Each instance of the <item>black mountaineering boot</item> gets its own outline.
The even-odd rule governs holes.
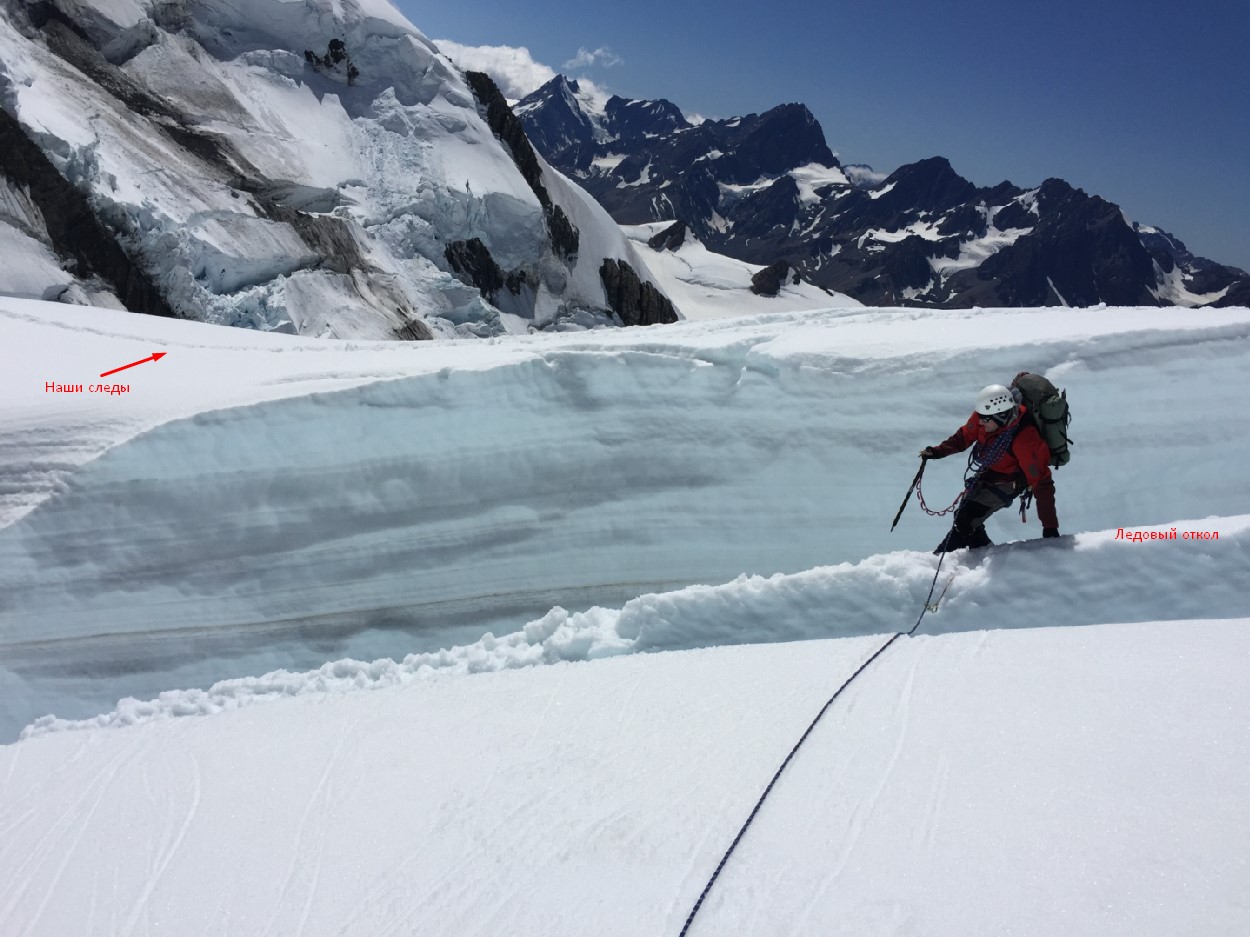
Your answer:
[[[970,534],[966,538],[965,545],[970,548],[978,548],[990,546],[992,542],[985,530],[984,526],[979,526]]]
[[[956,527],[952,527],[946,536],[933,551],[934,556],[960,549],[968,545],[966,535]]]

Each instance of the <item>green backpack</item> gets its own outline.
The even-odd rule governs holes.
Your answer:
[[[1043,439],[1047,444],[1051,452],[1050,464],[1055,467],[1066,465],[1070,460],[1069,446],[1072,442],[1066,433],[1071,417],[1065,391],[1061,391],[1046,378],[1023,370],[1012,381],[1011,388],[1019,393],[1021,400],[1026,406]]]

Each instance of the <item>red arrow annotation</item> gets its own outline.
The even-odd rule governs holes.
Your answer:
[[[132,367],[152,361],[156,361],[168,354],[163,352],[154,353],[147,358],[101,373],[100,377],[106,377]]]

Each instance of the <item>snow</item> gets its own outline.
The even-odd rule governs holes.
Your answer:
[[[935,241],[942,239],[942,235],[939,231],[940,221],[929,221],[923,222],[919,221],[898,230],[870,229],[859,238],[859,247],[867,240],[888,243],[897,243],[911,236],[916,235],[926,240]]]
[[[580,232],[579,255],[589,258],[605,257],[616,258],[627,262],[643,282],[651,283],[663,293],[667,293],[667,285],[649,269],[646,259],[602,206],[587,193],[540,157],[537,157],[543,172],[544,183],[557,201],[564,206],[569,219]],[[578,262],[569,273],[571,292],[586,296],[604,297],[599,262]]]
[[[614,169],[626,158],[624,154],[611,154],[597,157],[592,160],[592,167],[602,172],[609,172]]]
[[[547,240],[542,205],[480,114],[464,78],[388,2],[255,0],[244,11],[228,0],[200,0],[183,10],[183,30],[151,28],[121,69],[135,85],[166,103],[188,126],[228,152],[219,161],[176,146],[164,118],[143,116],[43,46],[7,25],[0,32],[0,51],[11,108],[66,177],[88,194],[96,211],[126,239],[131,253],[151,259],[149,274],[178,313],[217,324],[369,340],[389,339],[414,319],[424,319],[437,337],[494,334],[582,311],[605,322],[609,316],[597,271],[604,257],[630,259],[644,280],[650,277],[605,213],[586,223],[610,226],[602,233],[582,228],[581,270],[555,257]],[[532,294],[504,309],[508,320],[447,271],[446,244],[479,237],[504,270],[524,269],[534,285]],[[309,233],[274,220],[259,193],[305,209],[359,253],[349,276],[304,245]],[[43,296],[55,279],[38,249],[5,234],[10,251],[0,257],[0,292]],[[341,38],[360,71],[353,83],[343,73],[309,67],[304,51],[324,51],[331,37]],[[78,14],[93,10],[113,30],[133,24],[139,8],[84,0]],[[556,200],[568,214],[591,215],[564,202],[587,200],[580,191]],[[625,252],[590,256],[590,244],[615,243]],[[26,271],[13,261],[20,247],[22,258],[34,261]],[[236,167],[256,184],[240,185]]]
[[[650,160],[643,168],[638,178],[631,182],[619,181],[617,185],[618,188],[637,187],[649,184],[651,172],[652,162]]]
[[[207,690],[169,691],[152,701],[126,700],[114,711],[82,720],[42,719],[24,731],[25,737],[69,729],[130,725],[162,718],[215,713],[302,695],[387,688],[431,677],[435,672],[482,673],[650,652],[891,633],[913,610],[924,607],[937,562],[929,553],[895,553],[873,556],[861,562],[766,577],[744,575],[729,583],[640,596],[618,609],[593,608],[572,614],[559,606],[510,635],[488,635],[470,645],[410,655],[401,660],[337,661],[304,673],[280,671],[257,677],[221,681]],[[1001,628],[1044,628],[1053,621],[1054,609],[1035,598],[1060,580],[1076,595],[1097,588],[1100,593],[1065,613],[1066,626],[1100,624],[1119,615],[1130,621],[1166,613],[1167,618],[1236,616],[1245,611],[1250,581],[1250,515],[1189,521],[1130,531],[1166,535],[1176,530],[1177,540],[1151,539],[1151,550],[1142,556],[1140,541],[1117,538],[1118,530],[1077,534],[1057,549],[1031,542],[998,550],[988,557],[963,552],[944,565],[941,616],[926,623],[927,634],[983,630],[987,608],[993,608]],[[1195,532],[1217,535],[1194,543],[1183,535]],[[1140,591],[1137,584],[1149,581],[1154,588]]]
[[[822,200],[815,190],[831,185],[848,187],[851,183],[843,171],[836,167],[827,167],[817,163],[811,163],[791,170],[789,174],[798,185],[801,201],[805,204],[816,204]]]
[[[894,182],[879,188],[875,188],[868,192],[869,197],[875,200],[882,197],[894,189],[894,188],[898,183]]]
[[[56,296],[74,282],[72,276],[62,268],[56,256],[46,244],[0,218],[0,252],[12,266],[14,273],[7,281],[5,292],[18,297],[37,298]]]
[[[787,280],[777,297],[764,297],[750,292],[752,276],[765,268],[710,251],[689,230],[681,247],[675,251],[650,249],[646,244],[649,239],[670,226],[671,222],[655,222],[623,228],[659,284],[686,319],[696,320],[823,309],[834,305],[845,308],[861,306],[859,302],[844,294],[832,293],[806,282],[795,285]]]
[[[331,657],[403,657],[510,633],[553,608],[615,607],[643,593],[811,569],[902,549],[929,548],[941,534],[921,516],[909,516],[892,535],[887,525],[910,475],[882,471],[906,434],[915,448],[938,441],[957,425],[975,388],[1029,366],[1073,387],[1078,458],[1060,475],[1060,517],[1067,530],[1099,530],[1126,523],[1147,524],[1236,512],[1246,493],[1236,478],[1208,478],[1203,463],[1246,460],[1247,417],[1231,412],[1216,426],[1191,419],[1209,405],[1210,380],[1243,371],[1250,315],[1246,310],[817,310],[691,321],[674,327],[423,346],[298,340],[95,310],[3,299],[7,392],[2,403],[4,468],[0,541],[0,630],[10,650],[5,667],[22,691],[0,696],[10,733],[45,713],[81,719],[111,709],[116,700],[279,669],[310,670]],[[47,393],[45,383],[75,384],[158,349],[169,356],[124,375],[133,390],[123,398]],[[1128,491],[1121,483],[1123,447],[1148,447],[1154,473]],[[929,472],[930,501],[957,486],[958,468],[951,461]],[[915,403],[883,427],[878,401],[901,394]],[[993,520],[992,536],[1018,538],[1018,520]],[[205,650],[189,659],[169,653],[189,639]],[[306,627],[321,635],[314,650],[300,637]],[[1115,446],[1087,445],[1105,431]]]
[[[675,933],[770,775],[830,693],[883,642],[877,637],[652,655],[510,673],[434,679],[376,693],[313,697],[201,719],[183,719],[130,730],[58,734],[0,749],[3,784],[0,898],[5,932],[35,936],[82,932],[89,919],[112,932],[255,934],[506,933],[519,935]],[[1250,817],[1244,768],[1250,749],[1244,713],[1250,698],[1241,663],[1250,651],[1250,618],[920,636],[891,647],[829,712],[775,789],[714,888],[691,934],[883,933],[906,925],[930,934],[1169,935],[1197,925],[1206,933],[1235,934],[1246,927],[1244,829]]]
[[[575,96],[579,104],[579,110],[590,118],[599,135],[607,136],[602,127],[606,117],[607,103],[612,94],[584,77],[577,80],[578,89]]]
[[[1203,294],[1194,292],[1185,282],[1184,272],[1180,266],[1174,266],[1168,273],[1164,273],[1156,261],[1155,266],[1157,287],[1152,288],[1152,293],[1162,302],[1190,306],[1198,306],[1219,301],[1226,295],[1231,285],[1217,291]]]
[[[936,276],[945,278],[959,271],[977,267],[994,254],[1014,244],[1022,237],[1031,233],[1033,228],[1016,228],[1003,231],[991,224],[983,237],[967,240],[960,243],[959,253],[955,258],[937,257],[929,257],[929,264]],[[1060,299],[1061,305],[1067,304]]]
[[[1040,215],[1040,211],[1037,202],[1040,189],[1032,189],[1019,196],[1014,200],[1024,206],[1027,210],[1035,215]]]
[[[883,182],[888,177],[888,173],[876,171],[866,164],[844,164],[842,170],[852,185],[861,188],[870,188]]]
[[[1250,365],[1250,309],[794,309],[688,321],[673,326],[405,345],[276,335],[5,297],[0,309],[0,741],[28,736],[0,750],[0,932],[38,937],[85,933],[515,934],[676,933],[775,769],[834,690],[892,637],[915,623],[933,582],[945,593],[914,636],[896,640],[829,709],[776,786],[701,910],[691,934],[986,933],[1105,935],[1240,934],[1247,930],[1250,698],[1244,663],[1250,650],[1250,416],[1221,403]],[[978,387],[1032,368],[1067,388],[1075,416],[1073,461],[1056,474],[1063,538],[1044,542],[1009,509],[990,521],[993,550],[931,556],[946,525],[912,507],[888,530],[923,447],[961,424]],[[46,382],[77,383],[157,351],[166,357],[113,377],[131,388],[121,396],[48,393]],[[960,483],[962,459],[930,464],[923,485],[929,503],[948,503]]]

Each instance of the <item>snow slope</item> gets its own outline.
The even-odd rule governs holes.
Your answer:
[[[78,933],[376,935],[399,934],[674,935],[774,769],[833,690],[883,642],[873,637],[658,654],[497,674],[436,678],[375,693],[312,697],[205,718],[172,720],[138,728],[56,734],[0,749],[0,928],[24,937]],[[835,704],[777,785],[696,918],[690,934],[819,935],[1012,933],[1025,937],[1244,933],[1249,921],[1244,833],[1250,817],[1247,657],[1250,618],[916,636],[892,647]]]
[[[647,265],[686,319],[724,318],[769,313],[817,310],[831,307],[850,308],[863,305],[845,294],[834,293],[806,282],[795,285],[786,281],[777,296],[765,297],[751,292],[752,276],[765,268],[710,251],[692,232],[687,232],[683,244],[676,250],[657,250],[648,246],[648,240],[671,226],[667,221],[622,227]]]
[[[1241,475],[1209,468],[1250,461],[1250,416],[1221,406],[1219,421],[1193,418],[1219,405],[1217,388],[1245,373],[1250,311],[1127,310],[1007,311],[842,310],[687,323],[675,327],[419,346],[320,343],[63,306],[0,301],[7,341],[0,354],[8,388],[0,406],[6,527],[0,529],[0,721],[9,737],[44,713],[81,719],[112,708],[115,701],[285,668],[304,671],[334,658],[402,657],[511,632],[554,607],[616,606],[643,593],[860,560],[890,550],[931,548],[945,528],[913,508],[893,534],[888,525],[913,473],[914,453],[962,423],[976,388],[1030,366],[1069,386],[1076,414],[1074,462],[1059,473],[1059,512],[1065,533],[1250,512]],[[163,360],[124,372],[132,391],[120,396],[48,393],[46,383],[72,384],[161,349]],[[930,469],[925,488],[934,506],[954,498],[961,464],[951,459]],[[1037,535],[1012,515],[991,522],[995,540]]]
[[[0,298],[0,525],[0,738],[49,712],[0,755],[0,933],[36,937],[107,935],[676,934],[777,766],[833,692],[919,614],[936,580],[941,604],[861,672],[813,730],[725,867],[689,933],[771,935],[1242,935],[1250,926],[1244,830],[1249,826],[1250,493],[1243,479],[1250,419],[1226,401],[1249,363],[1250,310],[829,310],[688,322],[669,328],[417,344],[326,342]],[[1029,366],[1067,386],[1075,410],[1073,463],[1057,475],[1062,539],[1000,545],[938,559],[927,552],[946,527],[911,507],[893,535],[887,528],[914,468],[914,453],[962,423],[977,388]],[[57,392],[160,349],[166,357],[117,375],[125,394]],[[944,504],[959,485],[959,465],[949,460],[927,470],[927,500]],[[996,541],[1037,535],[1011,513],[990,523]]]
[[[615,225],[588,195],[569,183],[548,184],[554,201],[581,229],[580,251],[574,260],[556,254],[541,201],[482,116],[463,75],[388,2],[254,0],[245,6],[221,0],[189,0],[175,5],[144,0],[80,0],[65,6],[82,41],[55,23],[43,32],[26,26],[23,14],[0,7],[0,99],[60,173],[89,197],[92,210],[144,268],[169,306],[186,318],[319,337],[388,339],[416,320],[440,337],[520,331],[579,316],[611,320],[598,270],[603,258],[625,259],[645,281],[651,276]],[[18,204],[28,193],[0,181],[0,294],[100,303],[101,284],[78,283],[50,251],[43,221]],[[449,244],[478,238],[505,273],[525,273],[533,293],[508,304],[507,318],[456,275],[445,253]],[[328,62],[330,42],[339,42],[342,62]]]

